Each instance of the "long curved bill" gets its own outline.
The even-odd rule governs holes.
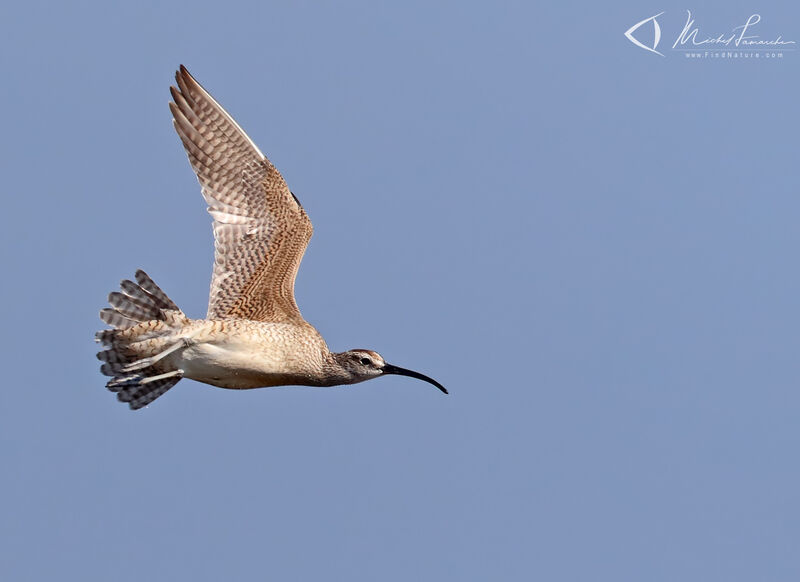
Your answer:
[[[439,383],[435,380],[427,376],[417,372],[399,367],[386,363],[382,369],[382,374],[390,374],[406,376],[425,381],[435,386],[445,394],[449,392]]]

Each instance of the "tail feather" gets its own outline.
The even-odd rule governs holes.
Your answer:
[[[120,402],[127,403],[132,410],[137,410],[151,403],[157,398],[165,393],[181,379],[181,375],[148,382],[137,381],[132,377],[126,382],[116,385],[109,386],[109,390],[117,393],[117,398]]]
[[[106,376],[112,377],[116,377],[122,372],[122,368],[127,364],[121,363],[114,363],[104,362],[100,368],[101,373]]]
[[[118,335],[117,330],[113,329],[107,329],[96,332],[95,337],[95,341],[105,346],[110,346],[114,343],[115,339]]]
[[[176,332],[189,321],[176,305],[152,280],[144,271],[138,270],[135,275],[136,283],[126,279],[120,285],[122,292],[111,292],[108,298],[111,307],[100,310],[100,318],[114,329],[102,330],[96,333],[96,340],[107,348],[97,353],[97,358],[103,362],[100,369],[101,373],[112,378],[106,385],[108,389],[118,394],[118,399],[129,404],[130,408],[135,410],[144,407],[163,394],[180,380],[183,373],[166,356],[168,352],[157,355],[175,344]],[[130,372],[132,367],[137,368],[135,373]]]
[[[177,306],[171,301],[167,302],[156,296],[150,293],[138,284],[127,279],[120,282],[120,286],[125,294],[142,304],[154,306],[161,310],[178,310]]]
[[[164,316],[162,310],[152,303],[146,303],[137,298],[118,292],[111,292],[108,297],[108,302],[114,309],[124,316],[137,322],[148,321],[156,319],[163,320]]]
[[[137,322],[124,316],[117,310],[109,308],[105,308],[100,311],[100,318],[107,324],[117,329],[128,329],[134,327],[137,323]]]
[[[108,349],[97,353],[97,358],[103,362],[100,369],[102,374],[113,377],[118,376],[124,367],[133,361],[132,359],[124,356],[122,352],[114,349]]]
[[[162,309],[181,311],[178,307],[144,271],[140,269],[135,272],[135,278],[141,289],[149,294],[163,305]]]

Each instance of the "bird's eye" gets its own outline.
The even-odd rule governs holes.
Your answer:
[[[371,365],[371,360],[367,358],[361,358],[360,362],[362,365],[369,366]]]

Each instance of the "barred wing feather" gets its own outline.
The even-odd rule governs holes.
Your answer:
[[[233,119],[189,73],[182,65],[176,74],[177,88],[171,86],[173,123],[199,181],[212,218],[215,243],[215,260],[211,284],[208,312],[208,319],[242,318],[260,321],[303,321],[294,298],[294,281],[304,252],[313,231],[309,218],[277,170]]]

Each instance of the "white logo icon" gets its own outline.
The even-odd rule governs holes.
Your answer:
[[[656,18],[664,13],[663,10],[662,12],[651,17],[645,19],[635,24],[624,33],[626,38],[628,39],[637,46],[648,51],[664,56],[662,53],[656,50],[661,38],[661,29],[656,19]],[[642,43],[633,36],[634,32],[649,21],[652,21],[654,30],[652,48]]]

